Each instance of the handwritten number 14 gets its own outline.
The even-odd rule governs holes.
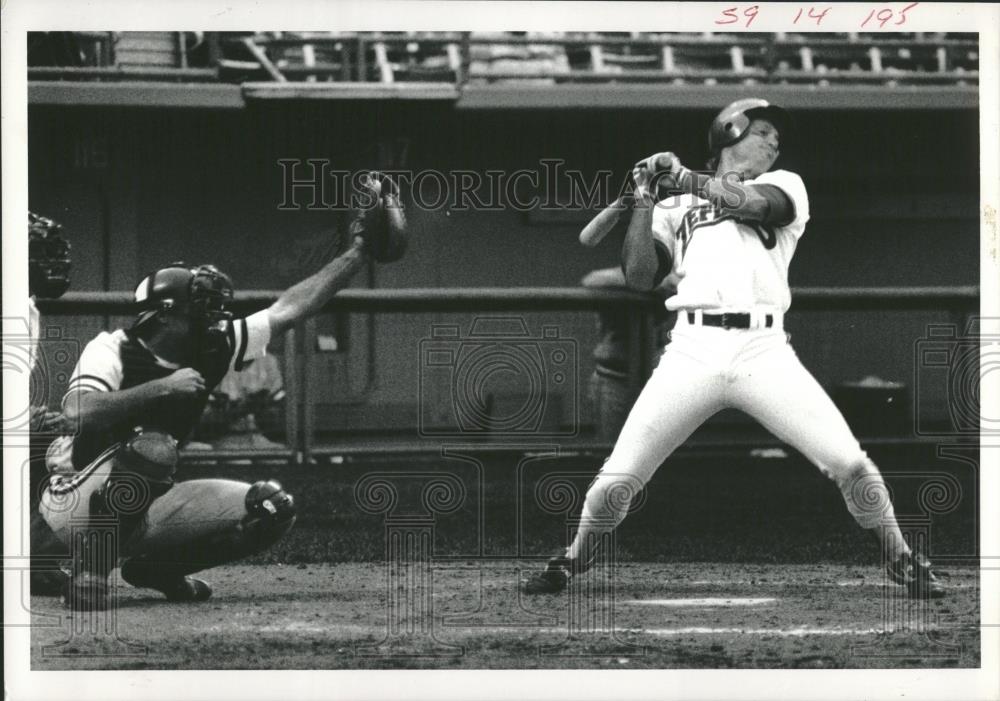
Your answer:
[[[813,7],[809,7],[807,15],[807,19],[814,19],[817,26],[821,24],[822,21],[831,8],[827,7],[820,12],[817,12],[817,8]],[[803,8],[800,8],[794,19],[792,24],[797,24],[802,17],[803,13]]]

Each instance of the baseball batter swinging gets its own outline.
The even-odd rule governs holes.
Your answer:
[[[791,304],[787,270],[809,218],[809,200],[801,177],[787,170],[771,170],[791,123],[785,111],[761,99],[742,99],[722,109],[709,130],[710,169],[715,175],[693,173],[670,152],[656,154],[635,165],[633,213],[621,254],[629,287],[646,291],[672,275],[678,292],[666,300],[667,310],[677,311],[677,323],[662,358],[634,405],[613,450],[587,492],[578,531],[570,546],[524,583],[526,594],[556,593],[593,562],[603,534],[615,528],[626,515],[632,498],[650,479],[664,460],[710,417],[726,407],[742,410],[802,453],[839,487],[849,512],[862,528],[871,530],[881,543],[889,577],[914,598],[939,598],[945,593],[924,557],[911,551],[900,532],[884,480],[825,391],[800,362],[783,330],[783,316]],[[664,185],[674,194],[656,201]]]

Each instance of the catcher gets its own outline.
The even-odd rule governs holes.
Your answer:
[[[204,601],[212,595],[210,584],[189,575],[266,549],[288,532],[295,520],[294,499],[274,480],[247,483],[216,478],[175,482],[179,443],[184,441],[200,417],[211,392],[230,369],[239,371],[247,361],[263,355],[270,339],[317,312],[359,271],[369,257],[381,263],[397,260],[404,254],[407,242],[403,210],[391,181],[373,172],[363,182],[364,207],[350,225],[351,247],[316,273],[285,291],[270,307],[245,318],[233,318],[227,307],[234,294],[231,279],[214,266],[174,263],[145,277],[134,291],[139,313],[131,328],[98,334],[83,350],[63,400],[63,411],[77,432],[54,440],[46,456],[51,478],[38,510],[64,549],[75,543],[71,568],[64,590],[65,603],[74,610],[102,609],[108,605],[108,576],[118,563],[124,580],[134,586],[160,590],[171,601]],[[110,523],[117,528],[116,546],[108,547],[99,529]]]

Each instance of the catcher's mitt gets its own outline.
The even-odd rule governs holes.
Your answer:
[[[401,259],[406,251],[408,242],[404,212],[395,184],[386,176],[373,171],[364,177],[358,195],[360,208],[350,225],[349,232],[351,236],[362,241],[362,249],[375,260],[382,263],[392,262]]]

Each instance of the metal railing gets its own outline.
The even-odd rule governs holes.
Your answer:
[[[598,290],[578,288],[440,288],[436,289],[343,290],[323,308],[323,313],[568,312],[620,310],[629,321],[629,375],[636,388],[646,381],[655,356],[654,315],[662,309],[658,296],[621,290]],[[281,459],[307,465],[322,455],[439,449],[440,445],[413,443],[386,448],[370,445],[336,445],[318,448],[314,445],[316,425],[313,409],[315,389],[311,381],[313,354],[296,349],[314,347],[316,329],[304,321],[285,336],[285,364],[287,449],[185,451],[185,460],[195,462],[240,459]],[[856,288],[830,288],[818,287],[793,289],[792,312],[805,311],[943,310],[950,312],[955,323],[964,329],[966,317],[979,309],[979,288],[974,286],[951,287]],[[129,293],[120,292],[75,292],[56,300],[38,300],[38,306],[43,315],[89,316],[125,316],[136,312]],[[238,316],[268,307],[280,293],[273,291],[250,291],[238,293],[231,307]],[[606,445],[582,443],[580,449],[603,449]],[[502,449],[503,445],[491,445],[492,450]]]
[[[544,80],[560,83],[662,82],[667,83],[810,83],[837,84],[902,83],[913,85],[978,83],[978,42],[973,36],[930,36],[917,34],[912,37],[847,34],[833,35],[646,33],[623,36],[589,33],[530,35],[510,33],[437,32],[405,33],[368,32],[231,34],[204,32],[208,58],[205,67],[188,67],[184,41],[179,39],[176,66],[28,66],[29,80],[243,81],[377,83],[436,81],[460,86],[472,81],[488,83],[512,80]],[[501,60],[505,67],[495,71],[489,66]]]

